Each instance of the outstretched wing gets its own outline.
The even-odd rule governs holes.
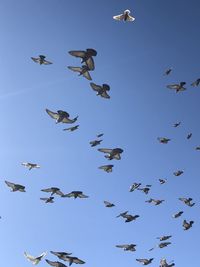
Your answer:
[[[86,60],[86,64],[89,69],[93,71],[95,68],[95,66],[94,61],[92,57],[90,57]]]
[[[79,50],[81,51],[77,50],[79,51],[72,51],[74,50],[68,52],[68,53],[73,56],[83,58],[85,57],[85,51]]]
[[[100,92],[99,91],[103,88],[102,87],[92,82],[91,81],[90,85],[94,91]]]
[[[97,150],[104,153],[111,153],[112,151],[112,149],[103,148],[101,148],[99,149]]]
[[[68,66],[68,69],[72,70],[72,71],[81,73],[82,69],[83,68],[79,67]]]
[[[86,79],[91,80],[92,80],[90,73],[87,71],[83,73],[83,75]]]
[[[6,185],[12,188],[16,187],[15,186],[15,184],[7,181],[5,181]]]
[[[47,114],[52,118],[57,120],[58,118],[59,120],[59,116],[58,113],[53,112],[47,109],[46,110]]]
[[[48,65],[53,64],[52,62],[45,60],[43,62],[44,65]]]
[[[101,95],[103,98],[110,99],[110,96],[108,95],[106,91],[104,91]]]
[[[35,63],[39,63],[40,61],[40,59],[39,58],[31,57],[31,58]]]
[[[88,198],[90,196],[85,195],[82,193],[83,194],[79,194],[78,197],[81,198]]]
[[[124,20],[124,14],[119,14],[121,15],[117,15],[113,16],[114,21],[115,20],[119,20],[118,21]]]
[[[135,19],[135,18],[129,15],[127,17],[127,21],[134,21]]]
[[[46,188],[48,189],[43,189],[40,191],[47,192],[52,192],[52,189],[50,188]]]
[[[179,85],[175,84],[171,84],[173,85],[167,85],[167,88],[172,89],[173,89],[177,90],[179,87]]]

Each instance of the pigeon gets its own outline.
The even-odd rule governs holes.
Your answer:
[[[164,74],[165,75],[169,75],[171,73],[172,69],[173,68],[170,68],[166,70]]]
[[[52,118],[56,120],[56,123],[61,123],[59,122],[66,123],[73,123],[77,121],[78,117],[78,116],[73,119],[71,119],[70,120],[69,115],[67,112],[60,110],[59,110],[56,112],[51,111],[47,109],[46,110],[47,114]]]
[[[158,200],[150,198],[149,200],[145,201],[146,202],[151,203],[155,205],[157,205],[161,204],[164,200]]]
[[[183,86],[187,83],[185,82],[180,82],[180,84],[175,84],[167,85],[167,88],[176,90],[176,94],[177,93],[180,91],[184,91],[187,89]]]
[[[166,259],[161,259],[159,267],[171,267],[176,265],[172,262],[174,261],[170,261],[173,263],[169,264],[167,263]]]
[[[182,211],[180,211],[171,216],[174,218],[177,218],[181,216],[184,212]]]
[[[157,139],[160,143],[165,144],[166,144],[170,141],[172,140],[164,137],[158,137]]]
[[[44,59],[47,57],[43,55],[39,55],[39,57],[38,58],[32,57],[31,58],[35,63],[39,63],[40,65],[44,64],[45,65],[49,65],[53,63]]]
[[[159,181],[161,185],[166,183],[167,180],[165,179],[159,179]]]
[[[127,216],[128,211],[126,211],[121,213],[117,216],[116,217],[116,218],[121,217],[125,218],[126,214]]]
[[[91,69],[89,70],[94,70],[95,68],[94,62],[92,57],[96,56],[97,55],[97,51],[93,49],[89,48],[90,49],[86,49],[86,51],[80,50],[73,51],[69,51],[69,54],[73,56],[78,57],[82,59],[81,63],[86,63],[86,65]]]
[[[179,171],[176,171],[173,173],[175,176],[179,176],[183,174],[184,172],[181,170],[177,170]]]
[[[72,131],[70,132],[77,130],[79,126],[80,125],[77,125],[75,126],[63,129],[63,131]]]
[[[37,164],[26,162],[28,163],[22,163],[22,165],[26,167],[30,170],[34,168],[39,168],[41,167]]]
[[[198,146],[194,149],[199,150],[200,150],[200,146]]]
[[[179,198],[180,201],[184,202],[187,206],[191,207],[195,205],[195,203],[191,203],[192,199],[193,198]]]
[[[54,197],[50,197],[48,198],[41,198],[39,199],[45,201],[45,203],[54,203],[53,199],[54,201]]]
[[[45,192],[51,193],[51,196],[55,194],[60,195],[58,196],[63,196],[64,195],[60,190],[59,188],[55,187],[50,187],[52,188],[43,189],[40,191]]]
[[[36,257],[30,255],[25,252],[24,253],[25,257],[30,261],[32,261],[30,262],[34,265],[37,265],[42,259],[44,257],[47,255],[47,252],[44,252],[40,255]]]
[[[126,251],[130,251],[132,252],[136,251],[135,247],[138,245],[132,244],[125,244],[123,245],[116,245],[117,248],[123,248],[125,252]]]
[[[170,234],[169,236],[165,236],[157,237],[157,239],[161,240],[159,241],[163,241],[167,240],[172,237]]]
[[[133,183],[130,187],[129,192],[133,192],[134,190],[138,189],[141,184],[142,183]]]
[[[177,128],[176,127],[180,126],[181,122],[177,122],[179,123],[175,123],[173,126],[173,127]]]
[[[79,72],[79,76],[81,76],[81,75],[87,79],[88,80],[92,80],[91,76],[89,72],[91,69],[86,65],[82,65],[82,67],[78,67],[68,66],[68,70],[69,69],[75,72]]]
[[[113,16],[113,19],[119,21],[130,21],[131,22],[135,20],[135,18],[131,16],[130,15],[131,11],[130,13],[130,10],[126,9],[128,10],[125,10],[122,14]]]
[[[73,199],[80,198],[87,198],[90,196],[84,195],[82,191],[73,191],[67,194],[61,196],[64,197],[70,197],[68,198],[73,197],[75,198]]]
[[[95,141],[90,141],[91,148],[92,147],[94,147],[100,144],[102,144],[100,143],[104,140],[93,140]]]
[[[110,86],[106,84],[104,84],[101,86],[91,82],[90,85],[91,86],[93,90],[97,92],[96,95],[99,96],[103,97],[104,98],[109,99],[110,97],[107,92],[108,91],[110,90]]]
[[[199,86],[200,82],[200,78],[199,78],[191,84],[191,86],[195,87]]]
[[[146,186],[147,187],[141,188],[137,188],[137,190],[141,190],[142,191],[146,194],[148,194],[150,189],[150,188]]]
[[[120,148],[109,149],[105,148],[101,148],[97,150],[104,153],[105,153],[109,154],[104,157],[110,160],[114,159],[118,160],[122,159],[121,158],[120,154],[124,151]]]
[[[60,259],[65,261],[65,259],[66,257],[71,255],[73,253],[63,252],[58,252],[50,251],[52,254],[56,256]]]
[[[9,187],[11,187],[11,192],[15,192],[18,191],[23,192],[27,192],[25,190],[25,186],[18,184],[13,183],[11,182],[5,181],[6,185]]]
[[[97,134],[97,138],[99,138],[103,136],[104,134],[102,132],[101,134]]]
[[[187,135],[187,139],[190,139],[192,137],[192,133],[190,133]]]
[[[47,259],[46,260],[46,261],[49,265],[57,267],[68,267],[66,265],[58,261],[51,261]]]
[[[68,256],[67,256],[64,258],[66,259],[64,260],[69,262],[69,266],[70,266],[74,263],[78,264],[82,264],[86,263],[82,260],[76,257]]]
[[[102,165],[104,166],[100,166],[99,169],[101,169],[108,173],[112,172],[112,167],[113,169],[114,165]]]
[[[146,265],[150,264],[153,260],[155,258],[151,258],[149,259],[137,259],[135,260],[141,263],[141,264]]]
[[[163,242],[150,249],[148,250],[151,251],[156,247],[161,248],[162,248],[166,247],[172,243],[170,242]]]
[[[135,220],[141,216],[137,215],[133,215],[135,216],[128,214],[127,214],[122,217],[126,219],[125,222],[130,222],[134,220]]]
[[[104,201],[105,207],[114,207],[115,205],[114,204],[107,201]]]
[[[185,230],[189,230],[192,226],[194,222],[195,221],[191,221],[187,222],[186,220],[184,220],[182,225],[184,229]]]

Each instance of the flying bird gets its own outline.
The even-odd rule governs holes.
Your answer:
[[[69,69],[75,72],[78,72],[79,74],[80,77],[81,75],[87,79],[88,80],[92,80],[91,76],[89,72],[91,69],[86,65],[82,65],[82,67],[78,67],[68,66]]]
[[[159,248],[163,248],[166,247],[172,243],[170,242],[163,242],[150,249],[148,250],[151,251],[157,247]]]
[[[187,139],[190,139],[192,137],[192,133],[190,133],[187,135]]]
[[[71,266],[73,263],[78,264],[84,264],[86,263],[82,260],[76,257],[68,256],[67,256],[64,258],[66,259],[64,260],[69,262],[69,266]]]
[[[199,78],[191,84],[191,86],[195,87],[199,86],[200,82],[200,78]]]
[[[163,202],[165,201],[163,200],[158,200],[150,198],[149,200],[145,201],[146,202],[151,203],[155,205],[158,205],[162,203]]]
[[[51,196],[55,194],[60,195],[58,196],[63,196],[64,195],[60,190],[60,189],[56,187],[53,187],[49,188],[40,190],[43,192],[51,193]]]
[[[141,264],[146,265],[150,264],[153,260],[155,258],[151,258],[149,259],[137,259],[135,260],[141,263]]]
[[[93,49],[90,48],[85,50],[79,50],[69,51],[70,56],[71,55],[82,59],[81,63],[85,63],[88,66],[90,70],[94,70],[95,68],[93,57],[95,57],[97,55],[97,51]]]
[[[52,254],[56,256],[60,259],[65,261],[65,259],[66,257],[71,255],[73,253],[63,252],[58,252],[50,251]]]
[[[194,222],[195,221],[191,221],[187,222],[186,220],[184,220],[182,225],[184,229],[185,230],[189,230],[192,226]]]
[[[173,127],[177,128],[176,127],[180,126],[181,122],[177,122],[179,123],[175,123],[173,126]]]
[[[127,215],[121,216],[126,219],[125,222],[130,222],[134,220],[135,220],[141,216],[137,215],[133,215],[135,216],[129,214],[125,214]]]
[[[130,187],[129,192],[132,192],[139,188],[139,185],[140,187],[141,183],[133,183]]]
[[[131,22],[135,20],[136,19],[129,14],[131,13],[130,10],[126,9],[128,10],[126,10],[121,14],[113,16],[113,19],[119,21],[130,21]]]
[[[159,241],[163,241],[167,240],[172,237],[170,234],[169,236],[165,236],[157,237],[157,239],[161,240]]]
[[[159,179],[159,181],[161,185],[166,183],[168,181],[165,179]]]
[[[167,263],[166,259],[162,259],[161,258],[159,267],[171,267],[176,265],[174,264],[172,260],[171,263]]]
[[[194,199],[190,198],[180,198],[178,199],[187,205],[187,206],[191,207],[195,205],[195,203],[191,203],[191,201]]]
[[[117,248],[121,248],[125,251],[129,251],[133,252],[137,250],[136,249],[135,247],[138,245],[132,244],[126,244],[122,245],[116,245]]]
[[[69,197],[74,197],[74,199],[79,198],[87,198],[90,196],[84,195],[82,191],[73,191],[67,194],[62,195],[62,197],[66,197],[71,198]]]
[[[69,117],[69,113],[65,112],[66,111],[59,110],[56,112],[51,111],[47,109],[46,110],[47,114],[52,118],[56,120],[56,123],[61,123],[59,122],[66,123],[73,123],[77,121],[78,117],[78,116],[73,119],[70,119]]]
[[[30,262],[34,265],[37,265],[42,259],[44,257],[47,255],[47,252],[44,252],[40,255],[36,257],[32,256],[25,252],[24,253],[25,257],[30,261],[32,261]]]
[[[34,168],[40,168],[40,166],[38,164],[26,162],[27,163],[23,162],[25,163],[22,163],[22,165],[30,170]]]
[[[150,190],[150,187],[152,187],[147,185],[146,187],[142,188],[137,188],[137,190],[140,190],[144,192],[142,193],[148,194]]]
[[[101,134],[97,134],[97,138],[99,138],[103,136],[104,134],[102,132]]]
[[[63,131],[72,131],[70,132],[77,130],[79,126],[80,125],[77,125],[75,126],[63,129]]]
[[[90,141],[91,148],[92,147],[94,147],[100,144],[102,144],[100,143],[104,140],[93,140],[95,141]]]
[[[11,188],[11,192],[15,192],[18,191],[23,192],[27,192],[25,190],[25,186],[18,184],[13,183],[11,182],[5,181],[6,185]]]
[[[184,212],[182,211],[180,211],[172,215],[173,218],[177,218],[181,216]]]
[[[170,140],[171,142],[171,139],[163,137],[158,137],[157,139],[160,143],[165,144],[167,144]]]
[[[200,146],[198,146],[194,149],[199,150],[200,150]]]
[[[97,150],[104,153],[106,153],[109,155],[105,155],[105,159],[106,158],[110,160],[114,159],[118,160],[122,159],[121,158],[120,154],[124,151],[120,148],[109,149],[105,148],[101,148]]]
[[[35,63],[39,63],[40,65],[44,64],[45,65],[49,65],[53,63],[49,61],[48,62],[45,58],[47,57],[43,55],[39,55],[39,57],[38,58],[32,57],[31,58]]]
[[[185,91],[187,89],[183,86],[187,83],[185,82],[180,82],[179,84],[175,84],[167,85],[167,88],[171,89],[176,90],[176,94],[177,93],[181,91]]]
[[[164,75],[169,75],[171,73],[172,69],[173,68],[171,68],[167,69],[164,73]]]
[[[99,169],[101,169],[108,173],[112,172],[112,167],[113,169],[114,165],[102,165],[104,166],[100,166]]]
[[[123,212],[116,216],[116,218],[122,217],[125,218],[126,214],[127,216],[128,211],[124,211],[126,212]]]
[[[47,198],[41,198],[39,199],[45,201],[45,203],[54,203],[54,197],[51,197]]]
[[[107,201],[104,201],[105,207],[114,207],[115,205],[114,204]]]
[[[181,170],[177,170],[179,171],[176,171],[173,173],[175,176],[179,176],[183,174],[184,172]]]
[[[107,92],[110,90],[110,86],[106,84],[104,84],[101,86],[91,82],[90,85],[91,86],[93,90],[97,92],[96,95],[99,96],[103,97],[104,98],[109,99],[110,97]]]
[[[57,267],[68,267],[66,265],[58,261],[51,261],[47,259],[46,260],[46,261],[49,265]]]

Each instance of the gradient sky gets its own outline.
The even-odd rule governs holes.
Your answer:
[[[68,0],[0,0],[0,29],[1,33],[0,52],[0,111],[2,115],[0,128],[1,196],[0,208],[1,266],[32,266],[23,255],[24,250],[35,256],[44,251],[67,251],[84,260],[87,267],[117,266],[132,267],[141,265],[134,260],[138,258],[155,258],[150,266],[157,267],[162,256],[175,261],[177,267],[199,266],[198,249],[200,221],[199,210],[199,194],[200,152],[194,149],[200,144],[199,105],[200,87],[193,88],[189,85],[200,76],[199,0],[170,0],[166,1],[154,0],[116,1]],[[80,60],[69,55],[67,51],[94,48],[99,52],[95,59],[96,68],[91,74],[93,81],[98,84],[106,83],[110,85],[110,100],[97,97],[86,79],[68,70],[67,66],[80,66]],[[90,198],[77,200],[55,197],[55,204],[45,204],[39,198],[49,195],[39,190],[53,186],[59,187],[65,193],[75,190],[82,190]],[[45,108],[55,111],[60,109],[69,112],[72,118],[79,115],[78,123],[80,127],[76,132],[65,132],[61,130],[69,125],[56,124],[45,112]],[[124,149],[121,161],[113,160],[114,168],[110,175],[97,168],[102,165],[109,164],[102,154],[96,150],[100,147],[120,147]],[[156,237],[169,234],[173,235],[170,247],[147,252],[157,242]],[[121,13],[128,8],[136,19],[133,23],[116,22],[111,17]],[[129,187],[134,182],[153,185],[148,196],[139,191],[129,193]],[[141,217],[136,221],[125,224],[123,218],[116,219],[116,215],[126,210]],[[11,193],[4,180],[25,185],[27,193]],[[177,94],[172,90],[167,89],[165,85],[185,81],[188,90]],[[39,66],[29,58],[43,54],[54,64],[47,66]],[[133,253],[120,250],[114,245],[132,243],[137,244],[137,251]],[[92,149],[88,143],[100,132],[104,133],[102,145]],[[192,208],[185,206],[177,197],[192,197],[197,204]],[[41,169],[28,170],[20,164],[26,161],[41,164]],[[161,206],[154,206],[144,202],[151,197],[166,200]],[[183,231],[182,226],[183,219],[196,221],[190,231]],[[157,136],[171,137],[171,142],[167,145],[158,144]],[[170,215],[180,210],[184,211],[183,216],[175,221]],[[103,200],[114,202],[116,207],[109,209],[104,207]],[[185,174],[176,178],[172,172],[182,168]],[[168,76],[163,76],[164,71],[171,66],[174,71]],[[159,177],[168,179],[167,184],[161,186],[158,182]],[[183,122],[179,128],[171,127],[177,121]],[[46,258],[53,260],[58,259],[49,253]],[[189,132],[194,134],[189,141],[186,137]],[[38,266],[48,266],[44,260]]]

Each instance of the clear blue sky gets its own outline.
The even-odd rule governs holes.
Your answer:
[[[174,261],[178,267],[199,266],[198,253],[200,220],[199,213],[199,193],[200,153],[194,149],[200,144],[199,106],[200,88],[190,88],[190,83],[200,77],[200,42],[199,33],[200,21],[199,12],[200,4],[198,0],[170,0],[166,1],[150,0],[121,1],[63,0],[2,0],[0,4],[0,29],[1,33],[0,52],[0,112],[1,116],[0,139],[1,184],[0,189],[1,198],[0,207],[1,265],[5,267],[16,266],[32,266],[23,256],[24,250],[35,256],[43,251],[68,251],[86,261],[86,267],[115,266],[131,267],[140,265],[134,259],[155,257],[154,262],[150,266],[157,267],[162,256]],[[68,50],[94,48],[99,52],[95,58],[96,70],[90,74],[96,84],[106,83],[110,85],[111,100],[106,100],[96,96],[90,87],[88,81],[67,69],[67,66],[80,66],[80,60],[69,56]],[[113,161],[114,166],[113,173],[107,174],[97,168],[109,162],[96,149],[89,146],[89,142],[95,138],[96,134],[104,132],[102,147],[120,147],[124,149],[121,161]],[[54,204],[46,204],[38,199],[49,195],[39,190],[52,186],[56,186],[66,193],[75,190],[81,190],[91,197],[83,200],[63,199],[56,197]],[[45,112],[45,108],[52,110],[66,110],[72,117],[79,116],[80,129],[72,133],[61,131],[66,125],[56,124]],[[172,234],[172,245],[167,248],[147,252],[157,241],[155,237]],[[133,23],[121,23],[113,20],[112,16],[120,13],[128,7],[136,19]],[[129,193],[129,187],[134,181],[153,185],[148,196],[139,191]],[[115,218],[117,214],[126,210],[141,217],[136,221],[125,224],[123,220]],[[186,80],[188,90],[178,94],[166,88],[167,84],[174,83]],[[4,180],[26,185],[26,193],[11,193]],[[48,66],[39,66],[29,58],[42,54],[55,64]],[[137,252],[131,253],[115,248],[116,244],[137,243]],[[193,197],[196,204],[192,209],[179,202],[177,197]],[[41,164],[41,169],[29,171],[20,164],[25,161]],[[182,230],[182,219],[195,220],[193,228],[186,232]],[[156,207],[144,202],[150,197],[165,200],[163,204]],[[172,139],[168,145],[158,144],[157,136],[164,136]],[[106,209],[103,204],[103,199],[117,204],[113,209]],[[180,210],[184,211],[183,216],[175,221],[170,216]],[[184,174],[178,178],[172,175],[177,169],[184,169]],[[169,67],[173,67],[172,75],[165,77],[162,73]],[[168,183],[162,186],[158,182],[159,177],[168,179]],[[180,128],[172,128],[173,123],[182,121]],[[194,133],[191,139],[187,141],[186,137],[189,132]],[[57,259],[49,253],[46,258],[52,260]],[[47,266],[47,262],[41,261],[40,266]]]

